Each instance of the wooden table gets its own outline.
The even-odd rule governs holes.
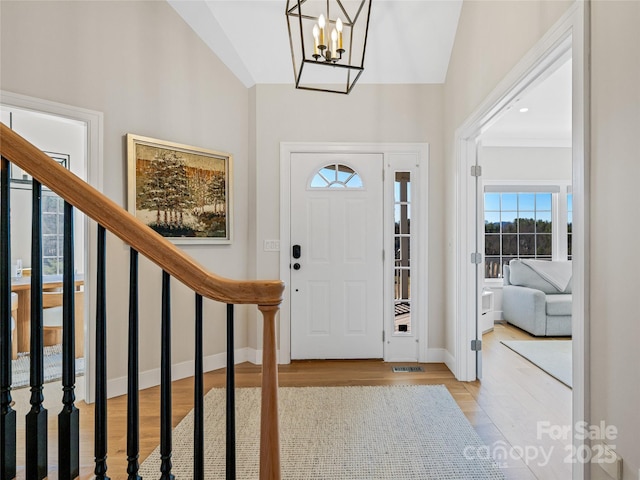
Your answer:
[[[11,291],[18,294],[18,308],[16,322],[16,331],[18,347],[18,352],[30,352],[30,331],[31,309],[31,276],[22,277],[12,278],[11,282]],[[43,275],[43,291],[52,290],[62,288],[63,284],[63,279],[62,275]],[[76,275],[75,283],[76,289],[84,284],[84,275]]]

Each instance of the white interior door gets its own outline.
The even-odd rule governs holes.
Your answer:
[[[291,263],[291,358],[299,359],[383,358],[383,182],[382,178],[383,154],[334,154],[294,153],[291,157],[290,193]]]

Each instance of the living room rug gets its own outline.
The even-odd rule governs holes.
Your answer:
[[[367,479],[438,479],[504,479],[503,471],[486,455],[473,455],[484,444],[444,386],[407,386],[357,387],[307,387],[279,389],[279,406],[282,478],[294,480]],[[259,475],[259,442],[260,388],[238,388],[236,396],[237,479],[257,479]],[[205,397],[205,479],[221,479],[225,477],[225,389],[212,389]],[[173,473],[177,479],[193,478],[193,410],[173,431]],[[145,478],[156,478],[159,473],[159,447],[142,463],[140,474]]]
[[[44,383],[56,381],[62,379],[62,345],[48,346],[43,348],[44,358]],[[22,388],[29,386],[30,376],[30,357],[28,353],[19,353],[18,358],[12,361],[12,389]],[[78,358],[76,361],[76,375],[80,376],[84,374],[84,358]]]
[[[544,371],[569,387],[572,388],[572,344],[571,340],[523,340],[521,341],[502,341],[500,342]]]

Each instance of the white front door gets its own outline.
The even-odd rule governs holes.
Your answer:
[[[290,191],[291,265],[291,358],[298,359],[383,358],[383,158],[382,154],[340,154],[294,153],[291,157]]]

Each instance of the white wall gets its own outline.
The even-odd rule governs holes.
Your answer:
[[[571,182],[572,170],[571,148],[549,147],[480,147],[478,153],[479,162],[482,166],[482,182],[495,180],[508,181],[512,180],[519,181],[531,181],[562,180],[566,182]]]
[[[256,105],[256,157],[255,161],[256,187],[256,261],[257,277],[279,277],[279,254],[262,251],[263,239],[279,239],[280,142],[425,142],[430,144],[428,235],[429,249],[429,348],[442,348],[444,340],[443,307],[443,261],[442,227],[446,212],[442,209],[443,181],[442,118],[442,85],[358,85],[349,96],[296,90],[290,85],[259,85],[255,87]],[[259,334],[254,341],[261,345],[261,339]]]
[[[246,213],[248,209],[248,91],[165,2],[102,2],[48,1],[41,2],[1,1],[0,5],[1,57],[0,89],[7,91],[104,112],[104,194],[126,207],[126,153],[124,134],[131,133],[232,153],[234,157],[234,241],[232,245],[185,247],[186,251],[207,268],[223,276],[247,279],[248,223]],[[127,325],[128,249],[116,237],[108,236],[108,378],[115,379],[126,375],[126,340],[121,336]],[[158,268],[141,262],[141,371],[159,368],[160,306],[161,273]],[[173,281],[173,363],[189,362],[193,356],[194,296]],[[205,355],[225,352],[224,306],[215,307],[207,302],[205,308]],[[239,347],[246,346],[246,307],[237,307],[236,341]]]

